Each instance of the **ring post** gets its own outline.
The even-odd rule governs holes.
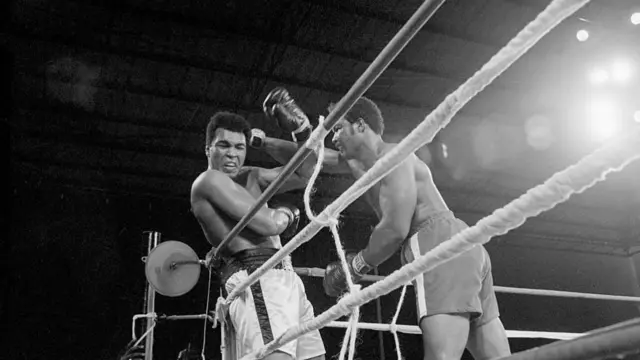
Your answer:
[[[146,317],[146,329],[149,333],[145,340],[145,360],[153,360],[154,329],[152,329],[154,320]],[[151,284],[147,284],[146,295],[145,313],[155,313],[155,291]],[[161,233],[153,231],[148,234],[148,240],[147,257],[151,252],[161,241]]]

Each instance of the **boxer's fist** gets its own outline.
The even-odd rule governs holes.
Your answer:
[[[351,274],[347,275],[344,271],[340,261],[336,261],[328,264],[325,270],[325,275],[323,281],[323,285],[326,295],[333,297],[337,297],[348,290],[348,284],[345,276],[351,276]],[[349,272],[353,273],[351,264],[355,254],[351,253],[345,254],[347,264],[349,268]],[[353,280],[355,283],[361,279],[358,278]]]
[[[323,282],[325,293],[329,296],[335,297],[339,296],[344,292],[348,290],[347,280],[340,261],[336,261],[327,265]],[[362,279],[363,275],[370,271],[373,268],[365,262],[362,256],[362,252],[356,253],[346,253],[345,256],[350,275],[354,283],[358,283]]]
[[[249,146],[255,148],[259,149],[263,147],[264,146],[266,134],[260,129],[255,128],[251,130],[249,142]]]
[[[279,211],[285,214],[288,218],[288,224],[284,231],[280,233],[280,236],[286,238],[291,238],[296,234],[300,218],[300,210],[296,207],[292,205],[286,204],[280,204],[273,209]]]
[[[268,119],[276,122],[279,127],[285,131],[290,132],[294,140],[298,142],[307,140],[312,130],[308,118],[295,102],[286,89],[279,87],[274,89],[268,94],[263,103],[263,110]]]

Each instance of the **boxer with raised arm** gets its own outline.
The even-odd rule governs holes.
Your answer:
[[[218,112],[211,118],[206,130],[205,153],[208,159],[208,168],[193,181],[191,192],[191,208],[211,246],[217,246],[245,214],[249,211],[263,191],[278,175],[281,168],[270,169],[244,166],[247,145],[260,147],[265,134],[259,130],[251,130],[247,121],[240,115],[228,112]],[[235,353],[240,357],[258,350],[291,327],[314,318],[313,308],[306,296],[304,285],[289,263],[284,262],[263,275],[260,279],[232,302],[228,312],[236,336]],[[246,228],[224,248],[218,251],[222,261],[215,270],[227,294],[281,248],[279,234],[296,232],[300,211],[292,206],[284,205],[271,209],[265,204],[249,222]],[[271,360],[324,359],[325,349],[318,330],[307,334],[287,344],[265,358]],[[303,187],[307,181],[294,174],[279,191],[285,191]]]
[[[476,247],[420,276],[414,282],[419,326],[422,330],[425,360],[459,360],[465,348],[470,350],[476,360],[492,359],[510,354],[510,347],[501,321],[494,289],[489,255],[483,246]],[[379,221],[369,238],[368,245],[358,253],[346,255],[352,279],[357,282],[367,273],[388,259],[399,250],[402,264],[410,262],[467,227],[465,223],[453,216],[435,185],[430,170],[426,164],[412,154],[393,171],[372,187],[363,195],[374,211]],[[383,141],[384,122],[380,110],[373,101],[363,97],[334,126],[332,140],[338,150],[325,149],[322,172],[350,174],[354,180],[359,178],[396,145]],[[339,262],[327,265],[324,280],[325,292],[330,296],[338,296],[347,290],[346,277]],[[265,138],[264,150],[281,163],[287,163],[297,150],[298,144],[279,139]],[[311,155],[299,170],[312,171],[316,160],[315,155]],[[296,124],[304,124],[303,120],[292,115],[288,120]]]

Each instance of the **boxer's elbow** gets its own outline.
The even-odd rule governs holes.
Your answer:
[[[387,246],[388,250],[393,252],[399,248],[403,242],[405,238],[405,236],[399,231],[393,231],[393,232],[389,237],[387,242]]]
[[[399,219],[386,218],[381,222],[382,228],[384,228],[386,234],[388,238],[388,242],[394,244],[398,243],[402,243],[408,235],[409,231],[409,225]]]
[[[393,226],[388,227],[384,227],[379,231],[379,235],[377,236],[380,240],[380,245],[384,252],[394,252],[404,242],[405,236],[402,230]]]
[[[255,232],[263,236],[274,236],[278,235],[286,229],[287,224],[286,220],[282,217],[278,217],[275,210],[265,208],[258,212],[250,222],[248,227]]]

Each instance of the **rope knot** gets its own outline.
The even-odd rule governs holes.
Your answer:
[[[354,293],[360,291],[362,287],[360,284],[352,284],[349,291],[350,293]]]

